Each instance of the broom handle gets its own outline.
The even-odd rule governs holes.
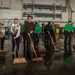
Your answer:
[[[54,42],[52,37],[51,36],[49,31],[47,31],[51,39],[53,45],[55,49],[57,49]]]
[[[34,46],[34,45],[30,35],[29,33],[28,35],[31,42],[32,49],[37,59],[36,49],[35,51]]]
[[[17,43],[16,45],[16,50],[18,54],[18,57],[20,57],[19,50],[18,52]],[[16,44],[16,40],[14,38],[15,42]]]

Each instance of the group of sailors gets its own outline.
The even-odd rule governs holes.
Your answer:
[[[20,35],[22,34],[23,40],[24,54],[24,58],[25,56],[28,60],[32,60],[31,51],[31,47],[30,49],[31,43],[30,36],[34,44],[34,48],[36,51],[38,57],[40,57],[40,55],[38,45],[40,37],[39,36],[42,31],[42,28],[41,28],[39,23],[35,22],[35,23],[31,20],[34,18],[30,15],[28,15],[27,18],[26,22],[25,20],[24,23],[21,27],[20,25],[17,18],[15,18],[13,24],[11,26],[12,40],[12,56],[14,59],[14,51],[15,45],[17,50],[16,51],[16,57],[18,57],[17,49],[18,50],[19,50],[20,44]],[[53,44],[52,42],[52,38],[54,43],[56,46],[56,37],[55,33],[56,27],[55,28],[54,23],[48,22],[47,26],[46,24],[44,28],[45,36],[45,42],[44,40],[45,47],[47,51],[46,57],[49,52],[51,55],[51,48]],[[65,25],[64,30],[64,37],[65,35],[64,40],[64,50],[66,54],[69,50],[70,53],[72,53],[71,50],[72,52],[71,47],[72,34],[74,33],[74,29],[75,29],[71,22],[72,21],[67,21],[69,22]],[[5,28],[4,30],[3,25],[4,24],[0,23],[0,39],[1,49],[0,50],[4,50],[4,36],[2,35],[5,35]],[[49,57],[48,55],[49,58],[53,56],[51,56]],[[2,31],[3,34],[1,34]],[[35,55],[32,56],[35,57]],[[68,45],[68,49],[67,47]]]

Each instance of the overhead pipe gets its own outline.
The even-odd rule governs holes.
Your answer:
[[[50,22],[59,23],[67,23],[67,21],[52,21]],[[6,20],[10,20],[11,21],[15,19],[0,19],[0,21]],[[38,20],[38,22],[45,22],[43,23],[50,21],[49,19],[48,21],[42,20],[44,21]],[[23,20],[23,21],[26,20],[26,19],[17,19],[22,21]],[[35,19],[34,21],[36,21]]]
[[[20,0],[22,5],[22,11],[21,9],[22,15],[21,13],[21,18],[23,18],[23,6],[24,0]]]
[[[1,1],[1,15],[2,13],[2,6],[3,8],[2,3],[3,5],[2,0]]]
[[[11,11],[11,0],[9,0],[9,8]]]
[[[33,4],[32,11],[33,17],[34,15],[34,0],[32,0],[32,6]]]
[[[70,5],[70,0],[66,0],[66,6],[68,10],[68,21],[72,21],[72,9]]]

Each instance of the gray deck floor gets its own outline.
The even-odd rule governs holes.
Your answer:
[[[73,50],[73,56],[74,58],[72,62],[69,66],[68,68],[65,68],[63,64],[63,54],[64,50],[63,45],[63,39],[60,39],[59,41],[59,45],[57,45],[59,49],[59,52],[54,53],[54,60],[52,64],[48,70],[47,67],[45,67],[43,63],[39,63],[41,64],[37,63],[23,64],[18,65],[14,65],[13,66],[12,61],[13,63],[12,58],[11,44],[11,40],[8,41],[7,39],[5,42],[5,49],[7,53],[5,56],[5,64],[1,63],[4,65],[0,65],[0,71],[1,69],[0,74],[1,75],[75,75],[75,53]],[[23,46],[24,45],[20,44],[20,52],[23,57],[22,53],[23,55]]]

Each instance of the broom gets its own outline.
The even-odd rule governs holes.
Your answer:
[[[58,51],[60,49],[57,49],[53,39],[51,36],[49,31],[47,31],[51,39],[51,41],[54,47],[55,51]]]
[[[22,59],[18,50],[17,46],[16,44],[16,49],[18,54],[18,58],[14,58],[13,64],[24,64],[28,62],[26,60],[25,57],[22,57]],[[16,42],[16,41],[15,40],[15,42]]]
[[[43,60],[43,58],[42,57],[38,58],[37,55],[36,50],[34,48],[34,44],[30,35],[31,34],[28,34],[31,44],[31,46],[36,58],[33,59],[34,62],[42,62]]]

